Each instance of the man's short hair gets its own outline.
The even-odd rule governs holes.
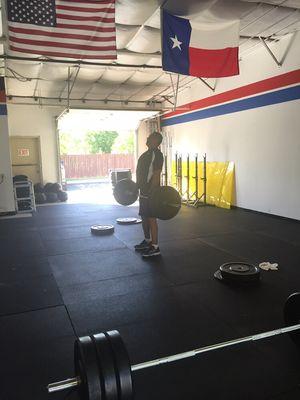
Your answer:
[[[161,133],[157,131],[154,132],[150,135],[153,136],[157,142],[159,146],[162,143],[163,139],[163,137]]]

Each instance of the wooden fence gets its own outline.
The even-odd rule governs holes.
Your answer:
[[[133,172],[134,168],[134,154],[89,154],[87,155],[65,155],[61,156],[62,161],[63,160],[67,179],[84,178],[88,178],[105,177],[109,175],[109,171],[113,169],[122,168],[130,168]]]

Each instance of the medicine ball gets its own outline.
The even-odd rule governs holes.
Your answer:
[[[56,193],[62,189],[60,184],[58,183],[53,183],[51,187],[51,192]]]
[[[52,187],[53,183],[47,183],[44,187],[44,191],[45,193],[52,192]]]
[[[37,193],[43,193],[44,191],[44,186],[40,183],[36,183],[34,186],[34,192]]]
[[[40,193],[38,192],[36,193],[35,194],[35,200],[37,204],[42,204],[46,203],[46,195],[44,193]]]
[[[64,191],[60,190],[57,193],[58,199],[59,201],[64,202],[68,200],[68,193]]]
[[[54,203],[58,201],[58,198],[57,193],[49,192],[46,193],[46,198],[48,203]]]

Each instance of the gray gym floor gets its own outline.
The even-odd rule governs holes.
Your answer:
[[[115,223],[116,217],[137,216],[137,208],[100,204],[63,204],[58,206],[42,206],[32,218],[0,220],[0,331],[1,375],[0,398],[4,400],[45,399],[77,399],[76,392],[48,395],[45,388],[47,383],[73,376],[73,343],[75,337],[111,329],[119,330],[128,348],[132,363],[139,362],[246,335],[283,326],[282,308],[288,295],[299,290],[300,272],[300,223],[237,209],[229,211],[210,207],[195,209],[183,207],[178,216],[171,221],[159,221],[162,257],[145,261],[133,251],[133,245],[142,240],[141,225],[121,226]],[[300,394],[299,351],[287,335],[208,353],[195,358],[134,373],[136,400],[165,399],[220,399],[225,400],[256,399],[296,399]],[[214,280],[213,274],[222,263],[241,260],[257,264],[264,261],[277,262],[280,270],[263,272],[260,284],[252,288],[231,287]],[[115,224],[115,235],[96,238],[89,233],[91,224]]]

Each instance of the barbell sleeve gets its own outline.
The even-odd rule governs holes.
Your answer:
[[[52,383],[50,383],[47,387],[48,393],[52,393],[64,390],[70,389],[76,387],[80,385],[80,380],[78,377],[74,377],[65,380]]]
[[[277,335],[279,335],[298,330],[300,329],[300,324],[298,324],[256,334],[231,340],[222,342],[215,344],[202,347],[198,348],[188,351],[169,356],[159,358],[137,364],[131,366],[131,370],[132,372],[148,368],[167,363],[169,363],[199,355],[199,354],[211,351],[236,345],[242,343],[260,340],[268,338]],[[50,393],[75,387],[80,385],[80,379],[77,377],[61,381],[52,383],[47,386],[49,394]]]

